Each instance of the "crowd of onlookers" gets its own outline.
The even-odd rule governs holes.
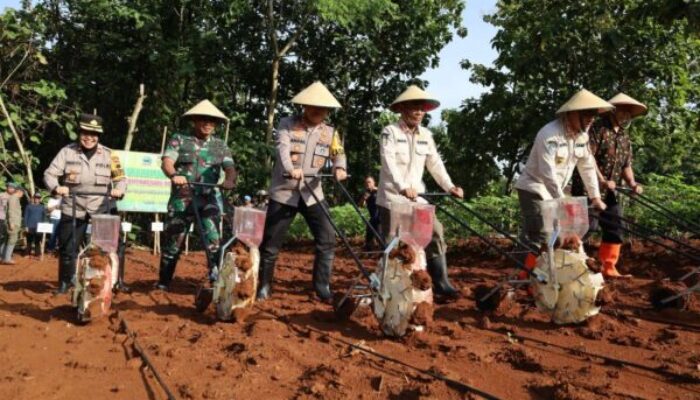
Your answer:
[[[45,250],[52,253],[57,247],[57,235],[56,228],[61,218],[60,204],[61,200],[60,196],[49,197],[44,200],[39,192],[30,197],[23,187],[13,182],[8,182],[5,186],[5,190],[0,193],[0,263],[5,264],[14,264],[13,256],[18,245],[22,248],[26,257],[38,257],[42,252],[42,245],[45,245]],[[40,223],[51,223],[53,232],[47,233],[46,242],[43,237],[44,233],[40,233],[38,228]],[[26,204],[22,204],[27,196]]]

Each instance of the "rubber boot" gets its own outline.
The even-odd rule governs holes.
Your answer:
[[[445,253],[438,256],[427,260],[427,269],[431,277],[433,285],[433,292],[435,296],[451,299],[456,299],[460,297],[459,291],[453,287],[449,281],[449,278],[447,272],[447,263]]]
[[[535,267],[537,263],[537,256],[533,253],[528,253],[524,261],[524,268],[526,269],[521,270],[518,274],[518,280],[525,280],[529,279],[529,274]]]
[[[59,274],[58,288],[55,294],[62,294],[67,293],[69,289],[73,286],[73,278],[75,274],[75,263],[70,255],[61,254],[59,260]]]
[[[256,300],[264,300],[270,297],[272,293],[271,288],[274,274],[274,270],[276,261],[276,257],[274,258],[265,258],[261,260],[260,264],[258,280],[258,285],[256,297]]]
[[[178,257],[169,257],[164,255],[161,256],[161,260],[159,272],[159,280],[155,287],[155,288],[159,290],[168,291],[169,287],[174,275]]]
[[[118,278],[116,283],[114,287],[114,291],[125,293],[130,293],[131,291],[130,287],[126,285],[124,280],[125,268],[125,246],[121,243],[118,250],[119,268]]]
[[[612,279],[623,278],[628,278],[632,276],[620,274],[616,267],[617,261],[618,263],[621,248],[621,244],[615,243],[610,243],[602,242],[599,248],[599,259],[602,265],[602,272],[604,277]]]
[[[316,255],[314,262],[312,279],[315,292],[322,301],[327,303],[332,301],[333,294],[331,293],[330,282],[334,257],[333,253],[328,254]]]

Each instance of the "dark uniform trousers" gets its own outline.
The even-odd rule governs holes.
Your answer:
[[[287,232],[297,213],[301,213],[308,225],[314,238],[315,248],[314,273],[314,284],[327,284],[330,273],[330,267],[334,259],[335,241],[335,233],[331,224],[324,214],[321,207],[329,208],[325,200],[308,207],[301,197],[296,207],[271,200],[267,210],[263,240],[260,249],[262,265],[261,272],[267,271],[271,274],[279,252]]]
[[[607,207],[605,211],[600,212],[599,218],[591,218],[589,232],[595,231],[597,227],[600,226],[602,233],[602,242],[619,244],[623,243],[623,237],[622,222],[621,218],[622,214],[622,209],[614,192],[608,190],[605,197],[604,201]]]

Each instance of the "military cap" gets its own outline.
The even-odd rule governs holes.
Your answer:
[[[101,117],[97,116],[98,115],[84,113],[80,115],[79,124],[80,130],[90,132],[103,133],[102,125],[103,121]]]

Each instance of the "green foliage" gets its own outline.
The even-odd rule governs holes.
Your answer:
[[[341,206],[331,207],[331,214],[336,225],[349,237],[362,237],[365,233],[365,225],[361,218],[350,204],[346,204]],[[302,216],[298,214],[291,225],[289,230],[288,237],[294,239],[312,239],[312,236],[305,221]],[[368,218],[367,210],[362,210],[366,218]]]
[[[631,129],[636,157],[635,167],[640,175],[651,173],[669,174],[680,171],[688,182],[697,182],[700,177],[700,165],[696,160],[700,145],[700,130],[697,105],[700,98],[700,43],[685,18],[662,23],[647,11],[650,2],[639,0],[610,1],[602,0],[573,1],[535,0],[507,1],[499,1],[496,13],[484,18],[499,29],[491,44],[500,52],[492,68],[463,61],[463,66],[473,72],[471,80],[491,89],[476,99],[466,99],[460,112],[445,112],[450,140],[469,150],[463,154],[448,148],[448,166],[469,165],[472,170],[462,174],[457,181],[466,187],[468,193],[475,193],[501,171],[506,178],[506,190],[510,190],[511,184],[527,154],[534,137],[540,128],[552,119],[557,108],[582,86],[607,99],[621,90],[649,105],[649,114],[635,121]]]
[[[685,184],[681,175],[665,176],[649,174],[644,187],[644,196],[672,211],[676,215],[680,216],[683,221],[693,221],[696,225],[700,225],[700,191],[697,187]],[[684,229],[671,222],[666,218],[631,200],[625,199],[625,214],[644,226],[652,228],[665,234],[677,235],[684,233]]]

